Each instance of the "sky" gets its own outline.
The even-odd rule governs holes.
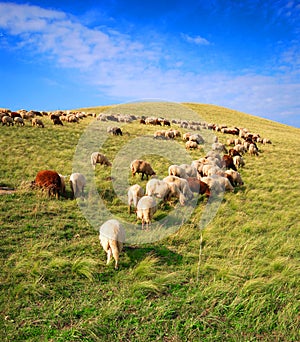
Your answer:
[[[300,128],[300,0],[285,1],[281,0],[142,0],[77,0],[0,1],[0,107],[15,110],[22,109],[47,111],[117,104],[150,99],[177,102],[191,102],[218,105]]]

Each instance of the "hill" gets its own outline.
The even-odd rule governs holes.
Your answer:
[[[259,145],[260,153],[258,157],[245,156],[246,166],[240,171],[245,185],[236,188],[233,193],[226,192],[216,208],[210,207],[212,215],[206,219],[207,200],[201,197],[181,227],[166,235],[143,243],[127,243],[120,259],[120,269],[115,271],[112,264],[106,266],[106,256],[99,243],[96,220],[102,221],[102,212],[98,206],[105,206],[114,215],[125,221],[136,223],[135,216],[127,214],[126,194],[118,194],[118,181],[112,182],[110,177],[120,178],[124,160],[139,148],[144,148],[144,153],[160,176],[164,176],[171,161],[179,160],[181,155],[174,153],[184,148],[184,141],[178,140],[178,148],[167,150],[162,140],[160,144],[164,153],[158,156],[156,150],[151,151],[153,133],[158,127],[142,126],[136,121],[122,126],[123,137],[106,136],[106,127],[116,123],[106,122],[95,124],[96,118],[89,116],[78,124],[68,123],[57,127],[45,116],[45,129],[31,127],[28,123],[23,127],[1,127],[2,160],[0,164],[1,186],[17,189],[14,193],[5,194],[0,196],[1,252],[1,300],[0,337],[8,341],[162,341],[299,341],[299,209],[300,205],[299,194],[300,137],[298,129],[217,106],[188,103],[176,106],[161,104],[147,104],[83,108],[82,111],[98,113],[128,113],[148,116],[158,114],[171,118],[189,119],[247,128],[271,140],[273,144]],[[68,188],[67,198],[57,200],[29,187],[29,183],[40,169],[54,169],[64,175],[69,175],[79,164],[90,158],[86,152],[95,147],[102,149],[111,161],[120,160],[112,169],[98,165],[92,176],[101,199],[92,197],[91,188],[87,187],[85,200],[71,200]],[[156,222],[173,212],[172,206],[168,204],[158,210],[154,217]],[[133,179],[127,170],[125,177],[128,184],[139,183],[144,187],[147,180]],[[188,153],[192,160],[203,156],[204,151],[192,151]],[[220,132],[214,132],[222,143],[229,137]],[[149,136],[149,143],[141,146],[139,138]]]

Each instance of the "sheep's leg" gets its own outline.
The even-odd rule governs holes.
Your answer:
[[[109,247],[107,251],[107,266],[109,264],[111,259],[112,253],[112,251],[110,247]]]
[[[118,246],[116,245],[114,245],[111,250],[112,252],[113,257],[115,261],[115,269],[118,269],[119,255],[119,253]],[[117,244],[117,240],[116,243]]]

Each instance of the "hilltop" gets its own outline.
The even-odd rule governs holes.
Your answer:
[[[178,230],[157,241],[143,244],[127,244],[120,258],[120,269],[115,271],[112,264],[106,267],[106,257],[100,245],[96,229],[86,218],[82,208],[87,206],[88,200],[50,199],[40,192],[29,189],[28,185],[39,169],[54,169],[67,176],[74,168],[74,157],[84,133],[91,126],[90,140],[97,138],[109,159],[113,161],[132,139],[145,135],[152,137],[157,127],[143,127],[136,121],[122,126],[123,137],[110,137],[101,141],[100,130],[91,124],[97,120],[90,115],[78,124],[65,123],[63,127],[54,126],[48,117],[44,117],[45,129],[34,128],[27,124],[23,127],[1,127],[2,161],[0,165],[1,184],[17,189],[16,193],[1,195],[1,214],[1,337],[5,340],[24,341],[57,340],[70,341],[152,341],[296,341],[300,339],[299,332],[299,212],[300,202],[299,191],[300,135],[298,129],[218,106],[192,103],[184,103],[178,113],[165,111],[163,116],[186,115],[206,122],[246,128],[270,139],[273,144],[259,145],[260,153],[258,157],[245,156],[246,165],[241,171],[244,183],[232,193],[226,193],[213,216],[203,230],[199,228],[206,205],[206,198],[200,199],[192,214]],[[135,223],[135,217],[127,214],[126,204],[114,192],[110,181],[111,169],[97,166],[95,173],[95,185],[107,207],[122,219]],[[165,157],[156,158],[148,152],[148,156],[161,177],[165,174],[169,160]],[[91,113],[118,112],[126,107],[116,105],[79,109]],[[129,183],[139,182],[144,187],[146,182],[137,177],[133,180],[128,172]],[[229,137],[220,132],[214,132],[222,143]],[[156,114],[156,110],[144,112],[141,103],[138,114]],[[192,159],[201,157],[200,151],[190,151]],[[163,216],[167,206],[157,213],[156,219]],[[128,111],[132,113],[133,107],[128,106]],[[103,123],[105,129],[111,122]]]

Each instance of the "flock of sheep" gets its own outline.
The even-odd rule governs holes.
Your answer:
[[[127,193],[128,201],[128,211],[130,215],[133,207],[137,217],[142,223],[142,229],[148,229],[160,203],[171,201],[172,198],[179,201],[182,206],[186,205],[194,198],[194,194],[203,195],[208,198],[224,191],[234,191],[234,188],[244,184],[239,169],[245,166],[244,155],[258,156],[259,152],[258,143],[268,144],[272,141],[261,138],[259,134],[251,133],[247,129],[234,127],[230,128],[224,125],[220,125],[195,122],[189,122],[185,120],[175,120],[170,121],[162,118],[149,118],[126,115],[110,115],[100,114],[96,119],[102,121],[130,122],[139,119],[140,124],[149,125],[168,126],[175,125],[192,131],[182,134],[179,129],[160,129],[153,134],[153,139],[183,139],[186,149],[199,149],[206,141],[200,133],[195,133],[195,130],[209,129],[233,136],[227,139],[226,145],[219,142],[216,136],[210,148],[212,149],[203,156],[190,164],[172,165],[168,166],[168,176],[162,179],[158,179],[156,173],[148,161],[136,159],[131,162],[129,166],[133,177],[137,174],[141,174],[141,179],[148,178],[145,190],[138,184],[130,186]],[[110,261],[112,256],[115,260],[115,268],[118,268],[119,256],[125,240],[125,230],[118,220],[112,219],[105,222],[99,229],[99,236],[100,242],[107,255],[107,265]],[[54,124],[62,124],[62,121],[76,122],[86,114],[79,114],[58,112],[54,113],[42,113],[22,111],[16,112],[5,110],[0,110],[0,118],[3,125],[24,124],[24,120],[30,120],[31,124],[44,127],[42,120],[38,116],[48,115]],[[55,171],[49,170],[43,170],[38,172],[31,186],[47,190],[49,196],[54,194],[57,198],[65,194],[66,184],[66,178]],[[84,196],[84,188],[86,184],[86,177],[80,173],[72,173],[69,180],[73,198]],[[112,164],[105,155],[99,152],[93,152],[90,159],[92,168],[95,169],[96,164],[111,166]],[[122,129],[116,126],[107,128],[107,133],[122,136]]]
[[[86,114],[82,112],[58,111],[53,112],[35,111],[28,111],[23,109],[16,111],[11,111],[10,109],[0,108],[0,121],[2,124],[2,126],[25,126],[26,121],[32,126],[43,128],[46,126],[42,117],[49,117],[54,125],[62,125],[63,127],[63,122],[78,123],[80,122],[80,120],[88,116],[95,116],[95,114]]]
[[[168,176],[162,179],[158,179],[156,173],[148,161],[136,159],[131,162],[130,167],[133,178],[137,173],[141,174],[141,179],[147,177],[146,191],[137,183],[128,188],[128,212],[131,213],[134,206],[137,219],[142,220],[142,229],[148,228],[159,205],[158,201],[167,202],[173,198],[178,199],[181,205],[185,205],[194,198],[194,193],[208,197],[226,191],[234,191],[234,187],[244,185],[239,169],[245,166],[244,155],[258,156],[259,152],[258,143],[271,143],[270,139],[262,139],[259,134],[250,133],[246,128],[229,128],[212,124],[205,128],[228,134],[235,135],[235,139],[228,139],[226,145],[219,142],[216,136],[209,152],[204,157],[194,160],[191,164],[173,165],[168,166]],[[119,254],[123,245],[125,234],[124,228],[118,220],[113,219],[105,222],[100,228],[100,242],[107,254],[107,262],[109,264],[112,254],[115,260],[115,268],[118,267]],[[192,132],[181,134],[179,130],[170,128],[166,130],[159,130],[154,133],[154,138],[169,139],[182,138],[186,143],[186,149],[198,148],[205,142],[203,137],[198,133]],[[170,126],[169,121],[157,118],[142,118],[139,123],[163,126]],[[99,163],[107,166],[111,165],[104,154],[97,152],[97,159]],[[92,155],[91,162],[94,168],[97,160]],[[195,123],[187,123],[187,126],[195,127]],[[186,124],[175,122],[181,126]]]

